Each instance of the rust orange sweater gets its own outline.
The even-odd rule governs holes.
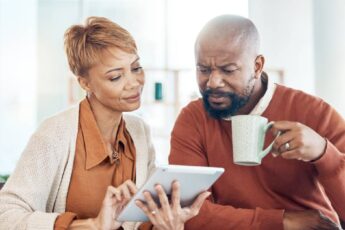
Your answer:
[[[283,229],[282,223],[284,210],[296,210],[317,209],[338,223],[340,218],[345,220],[345,121],[338,113],[322,100],[297,90],[278,85],[271,101],[262,115],[271,121],[286,120],[300,122],[312,128],[327,140],[327,145],[325,153],[320,159],[313,163],[284,159],[279,157],[275,158],[270,154],[264,158],[261,165],[251,167],[234,165],[232,156],[231,121],[217,120],[209,117],[203,107],[202,100],[193,101],[183,109],[178,118],[172,133],[171,146],[169,161],[174,164],[213,166],[226,168],[225,172],[212,188],[213,202],[209,201],[205,202],[198,216],[187,222],[185,229]],[[267,135],[265,146],[273,140],[273,135]]]

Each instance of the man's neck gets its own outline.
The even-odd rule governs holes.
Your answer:
[[[245,106],[240,109],[236,115],[244,115],[248,114],[252,111],[263,96],[264,96],[267,89],[267,81],[262,81],[264,80],[260,77],[261,78],[257,79],[254,85],[253,93],[252,94],[248,102]]]

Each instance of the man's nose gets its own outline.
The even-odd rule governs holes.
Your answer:
[[[216,70],[212,70],[209,76],[208,82],[207,83],[207,87],[212,89],[224,87],[225,84],[224,83],[222,75]]]

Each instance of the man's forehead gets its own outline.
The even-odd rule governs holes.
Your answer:
[[[212,61],[213,62],[217,63],[217,65],[225,65],[230,63],[234,63],[238,60],[239,56],[239,51],[236,49],[229,49],[225,47],[211,47],[209,48],[201,48],[196,50],[196,59],[198,63],[208,63]]]

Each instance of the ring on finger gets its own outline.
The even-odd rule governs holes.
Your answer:
[[[158,212],[155,210],[154,210],[150,212],[152,213],[150,214],[154,215]]]
[[[288,143],[285,143],[284,147],[286,152],[287,151],[291,148],[289,147],[291,147],[289,142],[287,142]]]

